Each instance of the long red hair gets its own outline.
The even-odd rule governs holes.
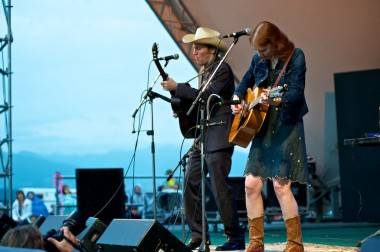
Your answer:
[[[271,45],[274,51],[274,56],[279,58],[282,60],[286,60],[295,47],[293,42],[290,41],[287,37],[277,26],[270,22],[266,21],[262,21],[256,26],[250,36],[250,43],[256,48]]]

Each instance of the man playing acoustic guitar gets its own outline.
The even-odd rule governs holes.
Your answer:
[[[232,112],[229,105],[216,105],[217,99],[214,99],[210,106],[211,112],[209,124],[223,122],[223,125],[207,127],[205,135],[205,152],[206,174],[209,173],[211,183],[211,187],[224,227],[224,231],[228,238],[227,242],[216,248],[217,251],[242,250],[245,248],[244,233],[240,228],[232,189],[227,183],[227,178],[231,168],[231,158],[233,151],[233,145],[229,143],[227,139],[232,119]],[[169,78],[161,83],[162,87],[173,94],[177,98],[189,101],[194,101],[197,96],[200,89],[207,81],[219,62],[219,51],[223,52],[227,50],[227,44],[219,39],[219,32],[205,27],[199,27],[194,34],[188,34],[183,37],[183,43],[193,43],[192,54],[196,63],[200,67],[199,84],[198,90],[185,83],[180,84]],[[191,240],[188,246],[191,249],[195,249],[200,246],[202,239],[201,189],[200,191],[201,175],[201,152],[196,139],[189,157],[189,161],[185,176],[185,181],[184,198],[186,219],[191,231]],[[211,94],[217,94],[223,99],[228,100],[232,97],[234,89],[234,75],[229,65],[224,62],[216,73],[210,84],[205,91],[202,97],[205,103]],[[204,250],[209,251],[208,241]],[[208,232],[206,236],[209,241]]]
[[[287,243],[285,251],[290,252],[303,251],[303,245],[300,220],[297,203],[291,190],[291,182],[297,182],[306,183],[307,160],[304,134],[303,117],[308,111],[304,94],[306,65],[303,51],[295,46],[279,28],[270,22],[263,21],[258,24],[250,36],[250,42],[257,51],[253,58],[248,70],[235,90],[234,99],[243,99],[249,87],[261,88],[261,100],[262,104],[268,104],[268,93],[273,87],[287,85],[287,90],[282,94],[281,102],[277,102],[277,106],[269,106],[261,129],[253,139],[245,171],[246,204],[249,223],[250,243],[247,252],[264,252],[264,210],[261,192],[265,179],[272,179],[276,195],[280,204],[287,231]],[[230,106],[236,115],[241,113],[244,104]]]

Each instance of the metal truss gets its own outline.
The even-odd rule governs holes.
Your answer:
[[[194,68],[198,71],[196,64],[191,56],[191,44],[186,44],[181,42],[183,36],[189,33],[195,33],[197,27],[202,26],[197,23],[195,19],[187,8],[182,2],[181,0],[145,0],[160,21],[172,38],[175,41]],[[241,81],[234,75],[235,83],[239,83]]]
[[[195,69],[197,69],[196,65],[191,56],[191,45],[182,43],[181,43],[183,35],[190,33],[195,33],[197,27],[199,26],[191,14],[181,0],[146,0],[147,3],[161,22],[174,41],[175,41],[185,55],[192,64]]]
[[[3,187],[4,191],[3,200],[1,208],[4,208],[10,215],[11,213],[13,193],[12,145],[12,93],[11,86],[12,82],[11,55],[11,46],[13,39],[11,25],[11,0],[2,0],[3,11],[4,11],[3,21],[0,20],[0,27],[2,22],[6,24],[0,29],[0,54],[1,58],[0,67],[0,74],[2,83],[1,87],[2,93],[0,93],[0,168],[0,178],[3,179]]]

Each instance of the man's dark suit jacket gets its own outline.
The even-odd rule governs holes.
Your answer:
[[[233,118],[231,109],[229,105],[219,105],[215,103],[220,101],[215,97],[211,101],[210,109],[212,109],[209,123],[222,121],[226,123],[221,126],[214,126],[207,128],[205,136],[205,152],[213,152],[233,147],[233,145],[228,142],[228,136],[232,121]],[[206,103],[208,97],[212,94],[217,94],[224,100],[231,100],[234,90],[234,76],[231,67],[225,61],[220,67],[202,97]],[[194,101],[198,94],[199,90],[191,87],[186,83],[179,83],[175,92],[175,96],[179,98]],[[210,74],[216,67],[218,62],[215,62],[213,66],[208,71]]]

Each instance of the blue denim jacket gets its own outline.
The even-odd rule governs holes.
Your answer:
[[[306,103],[304,94],[305,82],[305,74],[306,70],[305,57],[303,52],[300,48],[296,48],[284,74],[281,78],[279,85],[288,84],[288,90],[283,94],[281,108],[281,119],[284,123],[288,123],[290,124],[302,121],[302,117],[309,111]],[[252,61],[240,84],[235,89],[234,94],[238,95],[242,99],[243,99],[248,88],[260,87],[264,87],[268,86],[268,81],[267,81],[270,63],[269,60],[265,60],[260,58],[259,54],[255,54],[252,59]],[[276,79],[284,64],[280,59],[275,69],[275,79]]]

